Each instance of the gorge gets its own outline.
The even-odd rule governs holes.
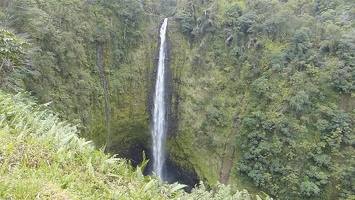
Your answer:
[[[49,107],[54,110],[59,117],[77,125],[80,136],[93,141],[97,150],[106,146],[109,154],[128,159],[136,167],[143,163],[142,152],[146,153],[149,160],[148,168],[164,180],[170,179],[163,173],[167,167],[178,173],[174,176],[191,178],[193,183],[203,181],[207,188],[215,189],[218,181],[229,185],[234,191],[245,188],[254,193],[263,191],[278,199],[350,199],[354,197],[355,170],[355,97],[355,63],[354,59],[355,45],[355,7],[353,1],[304,0],[300,1],[268,0],[110,0],[106,1],[90,0],[61,0],[5,0],[0,2],[0,26],[13,33],[1,31],[0,89],[8,93],[27,92],[40,103],[52,102]],[[165,68],[165,96],[157,88],[159,69],[160,30],[164,16],[169,16],[169,26],[166,30],[167,40],[165,61],[169,66]],[[153,140],[157,126],[152,121],[167,123],[162,143]],[[155,100],[166,106],[166,113],[155,111]],[[153,119],[159,113],[165,120]],[[167,101],[157,100],[153,95],[159,96]],[[157,153],[165,145],[165,152]]]

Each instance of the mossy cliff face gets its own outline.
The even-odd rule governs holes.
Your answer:
[[[17,0],[1,2],[2,25],[28,34],[34,46],[41,46],[30,55],[34,63],[23,70],[7,66],[7,81],[1,80],[1,85],[24,82],[26,88],[43,103],[53,100],[52,107],[63,117],[75,123],[83,124],[81,135],[95,141],[98,148],[106,144],[110,152],[126,157],[133,157],[139,163],[137,155],[143,150],[150,151],[150,116],[159,42],[159,28],[165,16],[170,16],[168,32],[169,44],[169,99],[171,103],[169,109],[169,134],[167,144],[169,165],[180,167],[186,174],[195,174],[211,186],[217,181],[232,184],[233,188],[243,188],[263,190],[277,198],[284,199],[353,199],[355,193],[353,185],[355,176],[354,95],[355,60],[354,29],[355,13],[352,1],[296,1],[244,0],[198,1],[194,0],[166,1],[167,8],[162,9],[170,15],[161,15],[160,1],[121,0],[115,1],[49,1]],[[103,86],[107,80],[107,89]]]
[[[175,18],[170,21],[169,27],[170,53],[170,66],[173,76],[172,111],[177,123],[177,127],[169,132],[168,143],[168,156],[171,161],[175,163],[186,171],[195,172],[200,180],[205,180],[208,184],[213,185],[218,181],[228,183],[230,172],[233,162],[235,135],[238,128],[238,119],[233,119],[240,109],[235,104],[241,100],[237,98],[232,100],[229,96],[229,91],[224,85],[224,74],[216,64],[213,53],[206,49],[214,38],[206,38],[200,43],[193,41],[189,41],[185,36],[181,34],[181,25],[179,20]],[[178,109],[173,109],[175,105]]]
[[[109,145],[109,152],[128,158],[135,164],[139,164],[142,160],[142,153],[145,151],[149,159],[151,149],[150,120],[153,99],[155,80],[155,74],[158,57],[159,37],[159,32],[160,24],[163,18],[154,16],[146,19],[139,29],[143,38],[137,38],[138,44],[129,51],[123,62],[118,63],[118,69],[112,69],[108,75],[109,90],[110,98],[110,110],[111,114],[110,125],[110,132],[108,137],[105,135],[107,131],[99,137],[105,145]]]

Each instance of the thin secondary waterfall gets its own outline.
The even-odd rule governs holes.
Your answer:
[[[153,120],[152,131],[153,157],[154,164],[153,165],[153,170],[157,176],[159,176],[164,182],[163,167],[165,160],[165,140],[167,120],[166,118],[165,85],[165,68],[166,46],[166,39],[167,21],[169,19],[165,18],[160,30],[160,39],[159,60],[156,81],[154,101],[154,107]]]

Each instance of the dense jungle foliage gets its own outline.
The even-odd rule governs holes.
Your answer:
[[[230,185],[233,190],[245,188],[253,192],[262,190],[276,198],[285,199],[355,199],[355,8],[353,0],[151,0],[61,0],[5,0],[0,2],[1,47],[0,87],[9,92],[28,91],[42,103],[52,102],[50,106],[62,117],[79,126],[81,137],[93,140],[98,148],[106,144],[109,152],[136,159],[134,152],[145,150],[149,155],[149,120],[157,54],[159,25],[164,17],[169,17],[169,47],[171,103],[170,111],[171,117],[167,148],[169,161],[187,173],[194,173],[211,188],[218,181]]]

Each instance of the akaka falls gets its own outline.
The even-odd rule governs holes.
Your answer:
[[[152,128],[151,132],[152,136],[153,158],[153,169],[154,173],[163,181],[165,180],[163,170],[165,159],[165,143],[167,124],[166,114],[165,89],[165,72],[166,42],[167,18],[165,18],[163,23],[160,29],[160,42],[159,57],[157,73],[156,80],[154,100],[154,107]]]

